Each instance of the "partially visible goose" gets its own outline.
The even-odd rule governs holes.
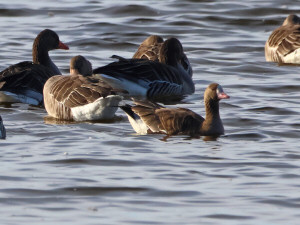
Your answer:
[[[116,94],[109,85],[92,77],[92,64],[81,55],[71,58],[70,67],[70,76],[59,75],[51,77],[46,83],[44,87],[44,103],[46,110],[50,116],[58,119],[79,121],[92,120],[109,119],[113,118],[118,108],[118,104],[122,99],[122,97]]]
[[[3,124],[3,121],[1,115],[0,117],[0,139],[5,139],[6,137],[6,130]]]
[[[105,66],[97,68],[92,72],[99,75],[114,88],[127,90],[130,96],[142,96],[150,98],[156,98],[187,95],[194,93],[195,89],[192,77],[183,67],[181,64],[182,55],[184,54],[180,43],[177,39],[173,38],[164,42],[160,50],[160,62],[141,59],[120,59],[120,61],[111,63]]]
[[[37,36],[34,41],[32,50],[33,62],[27,61],[21,62],[17,64],[11,66],[1,72],[0,73],[0,102],[19,102],[26,103],[34,105],[38,105],[42,104],[43,98],[43,87],[45,83],[51,76],[56,75],[61,73],[57,67],[52,61],[49,56],[48,51],[56,49],[69,49],[68,46],[60,41],[58,36],[53,30],[46,29],[41,32]]]
[[[164,133],[168,135],[183,134],[193,136],[218,136],[224,134],[224,129],[219,112],[219,100],[230,98],[226,93],[225,94],[220,84],[215,83],[211,83],[205,91],[204,96],[204,101],[206,113],[205,119],[201,116],[190,110],[185,108],[166,108],[153,102],[147,101],[134,100],[135,106],[126,105],[121,107],[126,113],[132,126],[136,132],[140,134],[155,133]]]
[[[169,42],[174,42],[174,44],[166,44],[163,48],[163,54],[160,54],[160,51],[164,43],[164,42],[163,38],[157,35],[151,35],[143,41],[134,55],[133,58],[142,59],[146,59],[154,61],[157,61],[165,63],[168,60],[164,58],[168,56],[168,51],[172,51],[173,50],[169,48],[176,48],[181,49],[180,52],[181,58],[179,61],[180,63],[191,77],[193,73],[192,68],[187,57],[184,53],[182,45],[179,40],[175,38],[171,38],[166,41]]]
[[[274,30],[267,41],[265,45],[265,57],[267,61],[282,63],[300,64],[300,18],[295,15],[289,15],[284,21],[282,25],[278,28]]]
[[[163,38],[157,35],[152,35],[150,36],[142,42],[135,54],[134,53],[133,58],[142,59],[146,59],[154,61],[158,61],[159,53],[161,47],[164,42]]]

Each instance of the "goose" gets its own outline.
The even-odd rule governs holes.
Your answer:
[[[45,29],[39,33],[35,39],[33,44],[32,53],[33,61],[26,61],[22,62],[12,65],[0,72],[0,102],[20,102],[35,105],[42,105],[43,101],[43,87],[48,78],[54,75],[61,74],[61,73],[57,67],[52,61],[49,56],[48,51],[56,49],[63,49],[68,50],[69,48],[67,45],[60,41],[58,35],[53,31],[49,29]]]
[[[180,62],[182,57],[183,51],[181,44],[175,37],[164,42],[160,50],[160,62],[143,59],[126,59],[119,57],[119,61],[111,63],[93,70],[93,74],[98,74],[102,79],[114,88],[126,90],[130,96],[137,96],[146,97],[151,99],[187,95],[194,93],[195,87],[191,76],[183,67]]]
[[[296,15],[291,14],[286,18],[281,26],[273,31],[270,36],[266,42],[265,47],[265,55],[266,61],[282,63],[296,64],[300,64],[300,18]]]
[[[133,56],[133,58],[142,59],[146,59],[154,61],[165,62],[167,61],[163,58],[165,57],[160,57],[160,51],[163,45],[164,41],[162,37],[157,35],[151,35],[142,42],[138,49]],[[175,38],[169,38],[167,42],[174,40],[175,45],[166,44],[164,48],[165,53],[161,55],[163,56],[167,56],[166,52],[168,51],[172,51],[173,50],[169,48],[177,48],[175,47],[178,44],[178,48],[182,50],[181,56],[180,63],[190,76],[192,76],[193,72],[192,68],[186,55],[183,51],[183,48],[179,40]]]
[[[0,117],[0,139],[5,139],[6,137],[6,130],[3,124],[3,121],[1,115]]]
[[[164,42],[163,38],[161,36],[155,35],[151,35],[142,42],[138,49],[133,56],[133,58],[142,59],[146,59],[154,61],[158,61],[159,53],[161,47]]]
[[[92,77],[92,65],[84,56],[79,55],[72,58],[70,64],[70,76],[62,75],[57,75],[49,78],[45,84],[43,92],[44,98],[44,104],[47,112],[50,116],[58,119],[79,121],[112,119],[117,111],[119,102],[123,99],[121,96],[117,95],[111,87],[104,82]]]
[[[219,101],[222,99],[227,99],[230,97],[223,90],[222,86],[216,83],[211,83],[206,89],[204,95],[204,101],[206,113],[205,119],[201,116],[191,110],[184,108],[167,108],[153,102],[146,100],[138,100],[134,99],[134,106],[129,105],[119,106],[126,113],[133,128],[138,134],[161,133],[169,135],[183,134],[193,136],[218,136],[224,134],[224,129],[219,112]]]

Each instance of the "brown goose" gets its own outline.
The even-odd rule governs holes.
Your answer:
[[[142,101],[134,100],[135,106],[126,105],[121,107],[126,113],[132,126],[136,132],[141,134],[154,133],[164,133],[169,135],[182,134],[193,136],[218,136],[224,134],[224,130],[219,111],[219,101],[230,97],[226,94],[225,94],[221,86],[216,83],[211,83],[205,91],[204,96],[204,101],[206,112],[205,120],[203,117],[188,109],[182,108],[167,108],[149,101]]]
[[[44,103],[46,110],[50,116],[58,119],[79,121],[92,120],[109,119],[113,118],[118,108],[118,104],[122,99],[122,97],[115,94],[115,93],[109,85],[92,77],[92,64],[81,55],[71,58],[70,67],[70,76],[58,75],[48,79],[44,87]]]
[[[300,18],[295,15],[289,15],[284,21],[282,25],[278,28],[274,30],[267,41],[265,45],[265,55],[266,61],[270,61],[274,62],[283,63],[300,64]]]
[[[159,51],[164,41],[163,42],[163,38],[157,35],[152,35],[143,41],[134,55],[133,58],[142,59],[146,59],[154,61],[158,61]]]
[[[160,50],[160,62],[143,59],[124,59],[119,57],[120,61],[111,63],[105,66],[93,70],[93,74],[100,74],[101,78],[111,85],[113,88],[126,90],[130,96],[141,96],[151,98],[157,98],[179,96],[187,95],[194,93],[195,89],[192,77],[184,68],[181,63],[181,60],[184,53],[180,43],[177,39],[173,38],[164,42]]]
[[[1,115],[0,117],[0,139],[5,139],[6,137],[6,130],[3,124],[3,121]]]
[[[46,29],[41,32],[37,36],[34,41],[32,50],[33,62],[27,61],[21,62],[17,64],[11,66],[1,72],[0,73],[0,102],[21,102],[36,105],[42,104],[43,98],[42,94],[43,92],[43,87],[48,78],[54,75],[61,74],[59,70],[49,57],[48,51],[56,49],[69,49],[67,45],[66,45],[60,41],[58,36],[53,30]]]
[[[180,53],[181,57],[179,60],[180,63],[190,76],[192,76],[193,71],[191,66],[187,57],[183,52],[183,48],[179,40],[175,38],[169,38],[165,44],[163,38],[157,35],[152,35],[143,41],[134,55],[133,58],[142,59],[146,59],[154,61],[158,61],[163,63],[167,63],[168,52],[172,52],[172,48],[178,48],[183,53]],[[160,49],[163,49],[164,53],[160,54]]]

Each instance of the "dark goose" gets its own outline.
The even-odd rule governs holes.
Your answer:
[[[184,52],[180,43],[177,39],[173,38],[164,42],[160,50],[159,61],[161,62],[146,60],[148,59],[124,59],[119,57],[120,60],[98,68],[93,71],[94,74],[98,74],[114,88],[127,90],[130,96],[141,96],[151,98],[160,98],[164,97],[188,95],[194,93],[195,89],[192,77],[184,68],[181,63]]]
[[[166,41],[167,42],[174,42],[174,44],[165,44],[163,48],[165,52],[161,55],[164,57],[160,57],[160,51],[164,43],[164,42],[163,38],[157,35],[151,35],[143,41],[134,55],[133,58],[142,59],[146,59],[154,61],[164,62],[168,61],[164,58],[168,55],[167,52],[172,52],[172,49],[168,49],[170,48],[174,48],[177,44],[177,48],[182,50],[181,56],[180,63],[190,76],[192,76],[193,72],[192,68],[187,57],[184,53],[182,45],[179,40],[175,38],[171,38]]]
[[[27,61],[21,62],[17,64],[10,66],[6,69],[0,72],[0,102],[19,102],[26,103],[34,105],[41,105],[43,101],[43,87],[48,78],[61,73],[57,67],[52,61],[49,56],[48,51],[56,49],[64,49],[68,50],[70,48],[60,41],[58,36],[53,30],[46,29],[41,32],[37,36],[34,41],[32,50],[33,62]]]

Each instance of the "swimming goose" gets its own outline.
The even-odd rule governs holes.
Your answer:
[[[122,97],[116,94],[112,88],[104,82],[92,77],[92,64],[81,55],[71,58],[70,67],[70,76],[58,75],[48,79],[44,87],[44,104],[47,112],[51,116],[58,119],[79,121],[92,120],[109,119],[113,118],[118,108],[118,104],[122,99]]]
[[[49,57],[48,51],[56,49],[69,49],[68,46],[60,41],[58,36],[53,30],[46,29],[41,32],[37,36],[34,41],[32,50],[33,62],[27,61],[21,62],[17,64],[9,66],[8,68],[0,72],[0,102],[19,102],[26,103],[34,105],[38,105],[42,104],[43,98],[42,94],[43,92],[43,87],[48,78],[54,75],[61,74],[59,70]]]
[[[295,15],[289,15],[284,21],[282,25],[278,28],[274,30],[267,41],[265,45],[265,55],[266,61],[270,61],[274,62],[283,63],[300,64],[300,18]]]
[[[159,51],[164,41],[163,38],[157,35],[152,35],[150,36],[142,42],[135,54],[134,53],[133,58],[142,59],[146,59],[154,61],[158,61]]]
[[[0,117],[0,139],[5,139],[6,137],[6,130],[3,124],[3,121],[1,115]]]
[[[143,41],[134,55],[133,58],[146,59],[154,61],[157,61],[165,63],[166,61],[165,57],[167,56],[167,52],[170,51],[172,52],[172,48],[176,48],[181,49],[180,52],[181,58],[179,61],[180,63],[191,77],[193,73],[192,68],[187,57],[183,52],[183,48],[179,40],[175,38],[171,38],[166,41],[170,43],[165,44],[163,48],[165,52],[164,53],[160,55],[160,51],[162,47],[164,42],[163,38],[157,35],[152,35]]]
[[[201,116],[190,110],[185,108],[166,108],[158,104],[148,101],[134,100],[135,106],[126,105],[121,107],[127,115],[132,126],[136,132],[140,134],[155,133],[164,133],[168,135],[183,134],[193,136],[218,136],[224,134],[224,129],[219,112],[219,100],[230,98],[226,93],[225,94],[220,84],[212,83],[206,88],[204,95],[204,101],[206,113],[205,119]]]
[[[103,80],[110,84],[113,88],[124,89],[128,92],[130,96],[142,96],[150,98],[156,98],[187,95],[194,93],[195,89],[192,78],[183,67],[180,62],[182,57],[183,51],[180,42],[174,38],[164,42],[160,50],[160,59],[161,63],[144,59],[124,59],[120,58],[119,62],[114,62],[102,67],[93,70],[93,74],[99,74]]]

